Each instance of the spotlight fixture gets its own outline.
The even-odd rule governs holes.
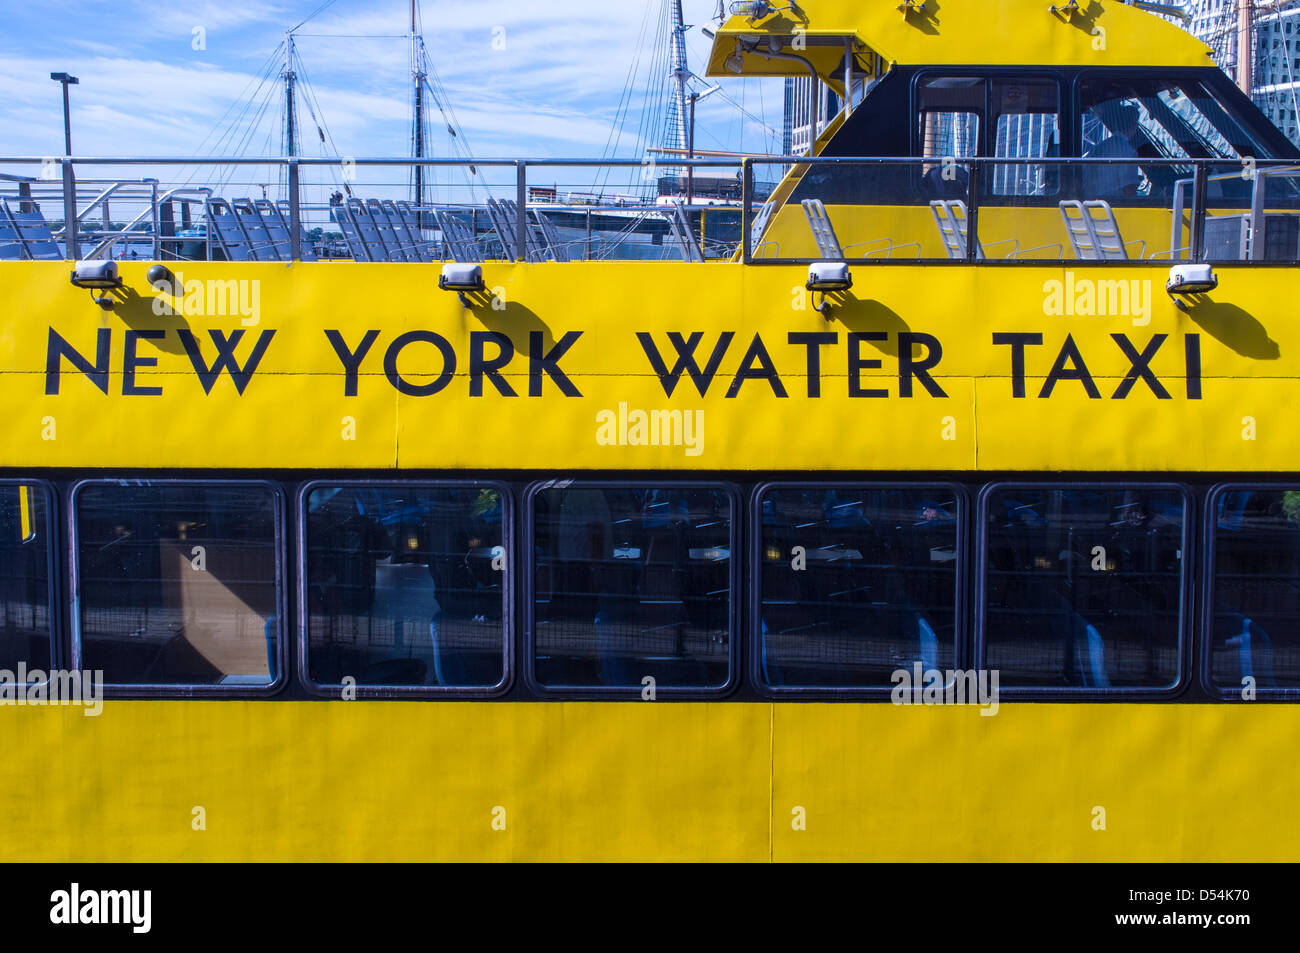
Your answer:
[[[821,293],[822,299],[820,303],[814,305],[815,310],[824,315],[828,315],[832,307],[826,300],[826,294],[848,291],[853,284],[848,262],[818,262],[810,265],[806,289],[815,294]]]
[[[438,283],[440,290],[456,292],[462,304],[467,308],[473,306],[466,294],[484,292],[486,288],[482,274],[482,266],[478,264],[449,262],[444,265],[440,274]]]
[[[1175,265],[1170,270],[1166,289],[1176,305],[1180,310],[1189,311],[1188,297],[1204,294],[1218,287],[1218,279],[1210,264],[1191,264]]]
[[[114,300],[106,295],[95,297],[94,291],[115,291],[123,286],[118,274],[117,263],[111,259],[104,260],[84,260],[76,262],[70,276],[70,281],[73,286],[90,290],[95,303],[105,310],[112,310],[115,304]]]

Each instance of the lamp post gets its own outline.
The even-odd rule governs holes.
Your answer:
[[[71,162],[65,162],[63,171],[64,199],[64,220],[65,253],[69,259],[76,260],[79,256],[79,252],[76,234],[76,207],[75,182]],[[63,96],[63,108],[65,139],[65,157],[71,157],[69,85],[79,84],[79,79],[65,72],[51,72],[50,78],[61,83]]]
[[[70,113],[69,86],[79,84],[79,79],[65,72],[51,72],[50,78],[62,84],[64,125],[65,133],[65,155],[72,156],[70,132]]]

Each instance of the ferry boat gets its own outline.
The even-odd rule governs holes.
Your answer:
[[[155,260],[112,261],[111,240],[58,227],[98,213],[78,181],[131,173],[130,159],[78,157],[58,163],[59,194],[41,198],[38,158],[6,157],[0,332],[2,667],[0,736],[17,752],[0,800],[7,860],[1286,860],[1298,854],[1288,750],[1300,724],[1300,482],[1290,401],[1300,376],[1288,286],[1300,277],[1300,156],[1187,33],[1124,2],[1028,0],[738,2],[714,33],[709,75],[807,79],[845,104],[808,156],[741,159],[741,223],[731,249],[669,261],[596,260],[580,248],[561,256],[527,189],[580,160],[475,160],[515,181],[480,209],[494,239],[376,197],[314,211],[301,198],[336,159],[256,159],[285,173],[285,199],[236,203],[206,187],[149,193]],[[352,211],[355,261],[313,260],[305,227]],[[230,260],[180,261],[168,238],[200,224]],[[103,673],[102,713],[67,702],[72,673]],[[411,158],[356,159],[356,168],[411,166]],[[766,200],[753,187],[771,171],[781,182]],[[714,170],[723,160],[672,160]]]

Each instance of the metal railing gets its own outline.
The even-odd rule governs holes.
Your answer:
[[[177,256],[181,240],[171,217],[173,206],[181,207],[183,230],[208,258],[221,252],[211,221],[190,212],[208,206],[221,187],[194,182],[195,170],[211,170],[214,179],[231,182],[238,170],[266,170],[269,179],[249,184],[285,218],[283,250],[265,261],[344,256],[373,261],[357,254],[343,226],[348,202],[309,201],[304,192],[328,189],[340,180],[351,198],[366,187],[399,196],[407,186],[395,179],[364,182],[357,177],[419,168],[461,174],[466,183],[444,203],[409,203],[417,255],[383,260],[429,260],[458,254],[435,216],[458,214],[468,223],[469,253],[525,261],[595,260],[629,253],[617,247],[617,221],[624,221],[657,248],[668,240],[686,261],[733,260],[749,265],[790,264],[833,258],[869,263],[1051,261],[1051,248],[1082,261],[1146,261],[1150,240],[1124,242],[1117,227],[1152,210],[1169,216],[1170,248],[1154,252],[1171,260],[1226,260],[1268,264],[1300,262],[1300,166],[1288,160],[1160,159],[810,157],[666,158],[652,174],[670,172],[677,181],[698,169],[735,170],[735,193],[713,208],[692,205],[680,211],[680,196],[646,196],[656,184],[643,161],[599,159],[223,158],[129,157],[0,157],[0,168],[42,169],[42,177],[0,174],[0,195],[27,208],[59,202],[64,216],[48,224],[67,259],[103,256],[144,244],[153,258]],[[1107,201],[1080,185],[1089,170],[1138,168],[1165,183],[1160,189]],[[1011,211],[1051,219],[1059,209],[1054,243],[1021,249],[1027,238],[985,234],[980,217],[1005,220]],[[862,240],[861,221],[908,209],[928,230],[924,239],[887,235]],[[817,252],[786,254],[770,236],[780,213],[785,212],[782,227],[794,235],[806,209],[810,219],[795,244]],[[190,170],[188,180],[105,178],[103,172],[142,168]],[[958,169],[938,199],[920,185],[937,169]],[[641,182],[611,196],[609,177],[641,170]],[[790,174],[779,203],[768,201],[758,182],[773,183]],[[110,207],[134,211],[123,226],[111,222]],[[574,178],[562,189],[553,177],[567,168]],[[325,239],[308,243],[306,228],[314,223]],[[988,254],[985,247],[1009,244],[1014,252]],[[844,250],[822,240],[838,231]],[[1104,204],[1111,215],[1109,226],[1096,208]],[[1143,245],[1143,254],[1125,253],[1126,246]],[[574,224],[555,231],[557,218]],[[273,187],[283,199],[265,199]],[[89,169],[98,177],[76,178]],[[1081,221],[1076,204],[1091,218]]]

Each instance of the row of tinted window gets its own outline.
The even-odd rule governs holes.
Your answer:
[[[740,499],[725,485],[568,483],[542,485],[531,494],[521,534],[513,532],[511,491],[500,484],[312,485],[302,495],[297,646],[301,671],[313,686],[391,692],[489,694],[506,686],[511,673],[516,537],[529,562],[520,580],[528,639],[524,675],[541,690],[642,692],[651,679],[657,692],[726,690],[738,680],[740,618],[750,618],[750,674],[758,685],[774,692],[889,690],[898,671],[979,667],[998,670],[1002,689],[1162,690],[1185,682],[1190,632],[1189,500],[1175,486],[1002,484],[987,488],[979,503],[975,546],[981,585],[968,587],[963,496],[951,485],[768,485],[755,493],[750,546],[742,552]],[[88,482],[72,493],[73,634],[69,666],[103,671],[110,685],[270,690],[281,682],[288,664],[282,493],[268,483]],[[1300,688],[1300,489],[1223,487],[1212,495],[1205,661],[1210,684],[1223,691]],[[44,485],[0,484],[0,586],[3,593],[0,668],[51,663],[51,497]],[[967,588],[976,591],[974,661],[964,651]]]

